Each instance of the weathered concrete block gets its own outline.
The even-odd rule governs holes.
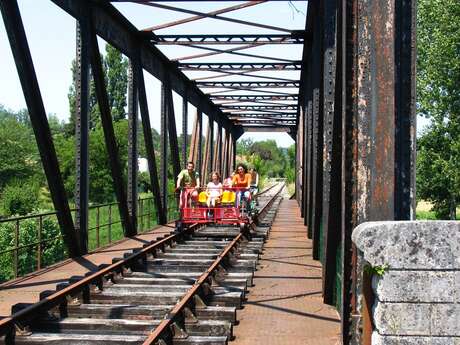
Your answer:
[[[374,307],[374,321],[375,327],[379,334],[384,335],[420,335],[431,336],[431,322],[430,318],[431,312],[431,304],[392,303],[383,303],[377,302]]]
[[[382,276],[373,276],[373,289],[379,301],[386,302],[447,302],[456,303],[460,288],[456,283],[460,283],[460,272],[450,271],[416,271],[412,270],[406,271],[397,271],[389,270]]]
[[[431,337],[409,336],[391,336],[381,335],[376,332],[374,332],[372,336],[372,344],[375,345],[460,345],[460,338],[444,337]]]
[[[456,304],[433,304],[431,313],[431,335],[438,336],[460,336],[460,305]]]
[[[448,221],[402,221],[400,222],[369,222],[359,225],[353,232],[352,238],[357,247],[364,252],[364,259],[373,266],[380,266],[387,265],[393,269],[422,269],[429,270],[460,269],[460,222]]]

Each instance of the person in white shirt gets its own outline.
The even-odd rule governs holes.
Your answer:
[[[207,206],[215,208],[214,207],[221,197],[223,188],[222,184],[220,181],[220,177],[218,173],[216,172],[212,172],[211,176],[211,180],[207,185],[206,193],[207,195]]]

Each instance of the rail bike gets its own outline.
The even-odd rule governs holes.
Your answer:
[[[223,187],[222,192],[220,196],[213,207],[208,206],[208,196],[205,189],[195,188],[181,188],[180,193],[180,219],[181,225],[193,224],[197,223],[223,225],[233,225],[238,224],[241,228],[249,224],[257,214],[257,209],[255,208],[256,198],[251,188],[231,187]]]

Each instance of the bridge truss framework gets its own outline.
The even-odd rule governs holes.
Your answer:
[[[356,251],[351,242],[352,229],[363,222],[413,219],[415,214],[415,14],[416,0],[321,0],[308,2],[305,30],[292,30],[222,15],[267,2],[251,1],[205,13],[146,0],[128,1],[50,0],[77,20],[76,86],[77,96],[76,127],[76,220],[72,218],[30,51],[16,0],[0,1],[0,7],[21,83],[51,194],[65,242],[72,257],[87,253],[88,223],[88,178],[89,80],[94,79],[114,187],[125,236],[136,235],[138,123],[142,125],[152,189],[160,225],[167,221],[168,161],[172,162],[172,171],[176,177],[182,163],[193,160],[204,177],[213,169],[227,175],[235,166],[236,140],[246,131],[287,131],[296,141],[296,196],[313,245],[313,256],[323,263],[323,298],[326,303],[336,305],[341,314],[343,339],[345,344],[367,341],[370,327],[368,318],[358,314],[359,290],[363,279],[356,274]],[[98,35],[129,58],[128,114],[129,142],[127,181],[126,187],[117,147],[97,39]],[[230,34],[158,35],[154,32],[204,18],[211,18],[266,30],[278,34]],[[112,5],[118,2],[130,2],[187,14],[189,17],[139,30]],[[143,70],[161,81],[161,130],[160,167],[156,163]],[[281,46],[293,44],[302,46],[302,57],[293,60],[247,53],[248,49],[271,44]],[[158,47],[171,45],[185,46],[203,50],[200,54],[168,59]],[[183,98],[181,131],[184,139],[179,148],[173,101],[173,90]],[[228,61],[189,62],[193,59],[223,55],[250,57],[256,61]],[[191,140],[187,143],[189,103],[197,108]],[[220,74],[193,80],[185,75],[189,71],[206,71]],[[279,71],[299,71],[299,79],[279,77]],[[203,146],[203,113],[209,117]],[[243,77],[248,79],[233,81],[226,77]]]

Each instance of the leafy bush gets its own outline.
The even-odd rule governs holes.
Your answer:
[[[16,180],[7,185],[2,192],[0,203],[0,211],[2,216],[21,215],[25,215],[31,212],[38,207],[39,184],[31,180],[19,181],[21,180]]]
[[[35,243],[38,242],[39,222],[39,217],[19,221],[19,230],[18,245],[27,247],[18,250],[18,276],[22,276],[28,273],[35,271],[38,267],[38,245]],[[63,241],[60,235],[60,230],[57,221],[48,217],[44,217],[42,221],[42,227],[41,240],[45,242],[41,246],[41,266],[42,268],[63,260],[67,255]],[[15,237],[16,221],[5,222],[0,224],[0,281],[5,281],[14,278],[15,254],[14,248],[16,241]]]

